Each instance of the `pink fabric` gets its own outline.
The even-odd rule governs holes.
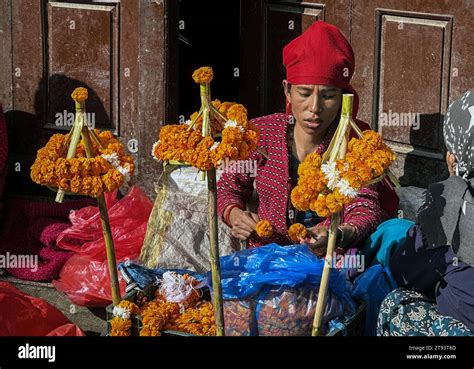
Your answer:
[[[7,251],[11,255],[25,255],[38,256],[38,267],[36,271],[26,267],[7,268],[6,270],[15,277],[26,280],[39,281],[50,281],[58,276],[65,262],[71,257],[72,253],[54,249],[56,245],[56,239],[60,233],[70,226],[68,216],[70,211],[94,204],[95,200],[91,199],[85,199],[70,201],[66,201],[62,204],[52,202],[33,202],[17,199],[7,200],[5,207],[5,215],[0,228],[0,253],[6,255]]]
[[[278,113],[251,120],[259,128],[261,137],[259,145],[268,155],[268,159],[256,151],[248,159],[257,161],[257,175],[255,180],[258,197],[258,213],[261,218],[269,220],[274,228],[274,234],[270,239],[262,240],[252,235],[249,241],[249,247],[257,247],[273,242],[283,245],[292,243],[288,237],[287,216],[289,208],[292,185],[289,175],[289,156],[287,138],[290,116],[282,113]],[[342,222],[353,225],[357,230],[357,244],[367,237],[383,219],[383,213],[380,205],[378,191],[373,186],[362,189],[359,197],[351,205],[344,207]],[[247,200],[251,197],[253,189],[253,179],[249,174],[224,172],[217,184],[218,196],[218,215],[222,218],[225,208],[231,204],[235,204],[245,209]],[[331,126],[318,149],[319,154],[326,150],[335,130],[335,126]],[[369,128],[366,123],[358,121],[359,126],[363,131]],[[351,137],[355,137],[355,132],[351,131]],[[324,224],[328,225],[330,220],[326,219]]]

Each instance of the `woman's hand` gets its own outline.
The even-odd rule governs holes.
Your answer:
[[[317,226],[307,229],[308,234],[306,238],[307,239],[299,238],[300,243],[305,244],[309,247],[312,252],[319,257],[324,257],[326,253],[328,239],[329,233],[326,227],[321,226]]]
[[[327,228],[322,226],[317,225],[317,226],[307,229],[309,235],[304,239],[300,238],[300,243],[308,245],[312,252],[316,254],[319,258],[326,254],[329,233]],[[338,229],[336,241],[336,247],[340,247],[344,249],[348,248],[353,242],[357,236],[356,229],[352,226],[348,224],[342,224]]]
[[[248,239],[251,233],[255,231],[257,222],[261,219],[258,214],[243,210],[236,207],[230,211],[229,220],[232,230],[232,235],[240,240],[244,240]]]

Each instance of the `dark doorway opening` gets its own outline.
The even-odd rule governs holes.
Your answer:
[[[211,91],[213,100],[217,98],[222,102],[227,101],[240,102],[239,92],[240,56],[240,0],[230,0],[220,3],[208,0],[179,0],[179,16],[178,21],[179,43],[178,54],[179,72],[178,113],[186,118],[200,107],[199,88],[192,79],[192,72],[201,66],[209,66],[213,68],[214,74]]]

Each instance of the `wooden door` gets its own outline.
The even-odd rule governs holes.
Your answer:
[[[86,104],[87,110],[92,113],[96,128],[111,130],[128,148],[136,161],[137,173],[131,184],[139,184],[149,195],[153,195],[153,184],[160,170],[159,165],[151,157],[151,148],[156,138],[160,127],[169,115],[176,115],[176,83],[166,84],[167,79],[177,81],[175,52],[170,52],[170,45],[177,45],[177,5],[176,1],[128,0],[86,1],[0,0],[0,48],[2,52],[0,72],[0,99],[6,112],[10,143],[9,174],[7,180],[7,190],[9,194],[32,195],[50,195],[47,190],[33,183],[29,178],[29,171],[38,149],[43,146],[52,134],[58,132],[63,133],[70,128],[69,114],[75,111],[70,95],[75,87],[83,86],[89,89],[89,99]]]
[[[394,168],[402,183],[425,187],[430,183],[446,178],[448,174],[444,159],[445,150],[442,132],[442,123],[449,103],[474,86],[474,65],[470,60],[474,52],[474,41],[471,34],[474,24],[474,8],[471,1],[448,0],[444,1],[356,0],[352,2],[352,44],[356,52],[358,63],[353,85],[359,90],[363,102],[361,113],[362,118],[372,121],[373,128],[379,131],[398,155]],[[388,125],[397,121],[398,113],[399,125]]]
[[[305,31],[315,20],[322,20],[337,26],[346,37],[350,37],[350,9],[346,0],[333,0],[320,2],[314,1],[250,1],[242,0],[242,20],[241,63],[242,67],[241,88],[241,100],[248,108],[251,117],[285,111],[285,98],[283,92],[282,81],[286,75],[282,60],[282,50],[285,45]]]
[[[403,184],[423,187],[448,175],[444,161],[445,151],[441,128],[448,104],[465,91],[474,87],[474,64],[469,60],[474,53],[474,40],[469,32],[474,28],[474,8],[471,1],[445,0],[441,1],[369,0],[281,1],[262,0],[253,2],[242,1],[242,69],[241,92],[242,100],[249,108],[251,115],[256,116],[285,110],[281,81],[285,75],[281,54],[284,45],[300,34],[315,20],[320,19],[337,26],[350,41],[354,49],[356,65],[352,83],[360,97],[359,118],[367,122],[384,137],[385,141],[395,150],[398,157],[393,169]]]

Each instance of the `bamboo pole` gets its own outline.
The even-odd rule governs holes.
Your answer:
[[[213,288],[214,306],[216,326],[216,332],[217,336],[224,336],[225,334],[223,306],[222,293],[219,250],[218,239],[217,200],[216,169],[213,168],[207,171],[208,193],[208,221],[210,249],[210,259],[212,279]],[[210,88],[210,84],[200,84],[201,108],[203,115],[202,136],[212,136],[212,128],[213,112],[211,107]],[[201,174],[201,180],[204,180],[203,174],[207,173],[203,171]]]
[[[340,220],[340,213],[332,214],[329,232],[327,252],[325,257],[325,261],[323,269],[315,312],[313,323],[312,332],[312,336],[319,336],[321,332],[321,327],[322,319],[324,312],[325,303],[328,286],[330,271],[333,263],[332,259],[332,255],[334,251],[336,242],[337,232]]]
[[[222,294],[220,262],[218,242],[217,200],[216,169],[212,168],[207,172],[208,186],[208,212],[209,230],[210,252],[210,257],[214,300],[215,320],[216,320],[217,336],[224,336],[225,334]]]
[[[319,336],[321,332],[321,326],[329,280],[330,272],[333,263],[332,256],[336,246],[337,232],[341,216],[339,212],[331,216],[327,249],[318,296],[313,323],[312,332],[312,336]],[[352,115],[353,94],[343,94],[341,116],[339,124],[341,131],[335,133],[339,134],[334,136],[336,142],[331,153],[329,154],[331,162],[337,159],[344,159],[346,154],[348,134],[350,129],[349,123]]]
[[[105,245],[109,272],[111,282],[112,300],[114,306],[119,304],[121,299],[115,253],[114,244],[110,226],[105,198],[103,193],[97,197],[97,199]],[[91,139],[89,128],[85,126],[82,129],[82,137],[84,144],[87,158],[91,158],[95,156]]]
[[[211,136],[212,132],[211,110],[210,91],[210,84],[200,84],[201,109],[203,113],[202,133],[202,137]],[[206,176],[206,172],[201,170],[200,175],[200,181],[204,181]]]
[[[76,114],[74,123],[70,133],[70,142],[66,158],[69,159],[73,158],[75,155],[77,147],[80,141],[82,129],[84,127],[85,105],[85,101],[81,102],[75,102]],[[61,203],[63,202],[65,194],[65,190],[58,189],[55,200],[56,202]]]
[[[112,300],[114,306],[119,304],[121,300],[120,290],[118,276],[116,261],[113,238],[112,235],[108,216],[108,212],[104,195],[102,193],[97,199],[99,209],[100,213],[100,217],[104,238],[106,250],[108,266],[110,277],[111,282]]]
[[[117,305],[121,300],[117,269],[116,266],[116,261],[113,238],[112,236],[104,194],[103,193],[97,197],[98,205],[103,233],[105,243],[109,272],[111,281],[112,297],[113,305]],[[82,137],[84,144],[87,158],[91,158],[95,156],[89,129],[85,125],[82,129]]]

